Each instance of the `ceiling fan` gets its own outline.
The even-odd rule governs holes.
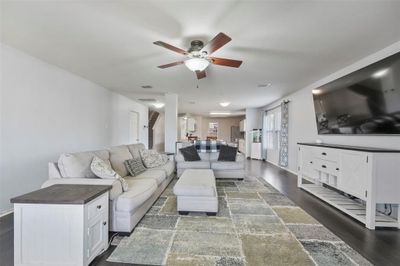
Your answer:
[[[197,79],[201,79],[206,77],[205,69],[209,66],[210,62],[212,64],[230,67],[234,67],[238,68],[242,63],[242,61],[223,58],[220,58],[209,56],[214,52],[232,40],[229,36],[221,32],[214,37],[205,47],[203,42],[199,40],[193,40],[191,43],[191,47],[186,51],[161,41],[155,41],[154,44],[184,55],[188,57],[188,59],[167,64],[158,66],[158,67],[163,69],[166,68],[182,64],[184,64],[192,71],[196,73]]]

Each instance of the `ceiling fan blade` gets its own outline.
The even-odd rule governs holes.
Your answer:
[[[176,47],[164,42],[161,41],[157,41],[152,44],[154,44],[165,48],[181,54],[186,55],[188,54],[188,52],[182,49]]]
[[[206,73],[204,69],[203,71],[196,71],[196,73],[197,79],[201,79],[206,77]]]
[[[203,47],[201,51],[205,51],[209,54],[211,54],[232,40],[230,37],[225,34],[221,32],[222,33],[217,34],[205,47]]]
[[[228,59],[224,58],[210,57],[208,58],[211,59],[211,63],[213,64],[225,66],[231,67],[235,67],[238,68],[242,63],[242,61],[238,60]]]
[[[163,65],[158,66],[158,68],[162,68],[162,69],[174,66],[179,65],[184,63],[184,61],[178,61],[176,62],[175,62]]]

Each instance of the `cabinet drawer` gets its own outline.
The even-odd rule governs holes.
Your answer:
[[[333,175],[338,176],[339,174],[339,164],[334,162],[328,161],[326,160],[316,159],[314,164],[313,164],[316,170]]]
[[[89,220],[98,215],[104,213],[107,209],[108,199],[107,194],[103,194],[103,195],[95,199],[88,204],[88,218]]]
[[[314,156],[319,159],[331,161],[336,162],[340,161],[339,160],[339,151],[335,149],[323,148],[316,148],[318,149],[314,149]]]

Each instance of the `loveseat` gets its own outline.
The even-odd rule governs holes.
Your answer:
[[[49,162],[49,179],[41,187],[45,187],[57,184],[81,184],[104,185],[111,185],[110,196],[110,203],[109,207],[110,213],[109,230],[116,232],[130,232],[150,208],[174,177],[175,163],[171,159],[161,166],[153,168],[149,168],[144,172],[134,177],[130,176],[124,164],[125,161],[134,158],[140,157],[139,150],[145,149],[144,144],[133,144],[110,147],[109,149],[66,154],[62,154],[57,162]],[[91,170],[90,165],[95,155],[110,164],[115,171],[128,182],[128,189],[124,192],[120,181],[113,179],[102,179],[95,176]]]
[[[218,161],[219,151],[211,152],[198,152],[201,161],[186,161],[181,153],[178,148],[175,158],[178,178],[179,178],[186,169],[212,169],[216,178],[224,178],[243,179],[245,176],[245,157],[243,154],[239,153],[236,154],[236,161]],[[186,143],[181,146],[185,147],[192,144]]]

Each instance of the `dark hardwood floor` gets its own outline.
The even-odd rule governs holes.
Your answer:
[[[378,229],[374,231],[368,230],[362,224],[333,208],[306,192],[297,188],[297,177],[291,173],[266,162],[249,160],[246,166],[246,170],[248,175],[258,176],[262,177],[280,191],[338,236],[344,241],[375,265],[400,265],[400,230],[392,229]],[[12,214],[0,218],[0,266],[9,266],[13,265],[13,219]],[[111,263],[107,262],[106,260],[115,247],[110,247],[106,252],[94,260],[90,265],[105,266],[127,265],[129,264]]]

